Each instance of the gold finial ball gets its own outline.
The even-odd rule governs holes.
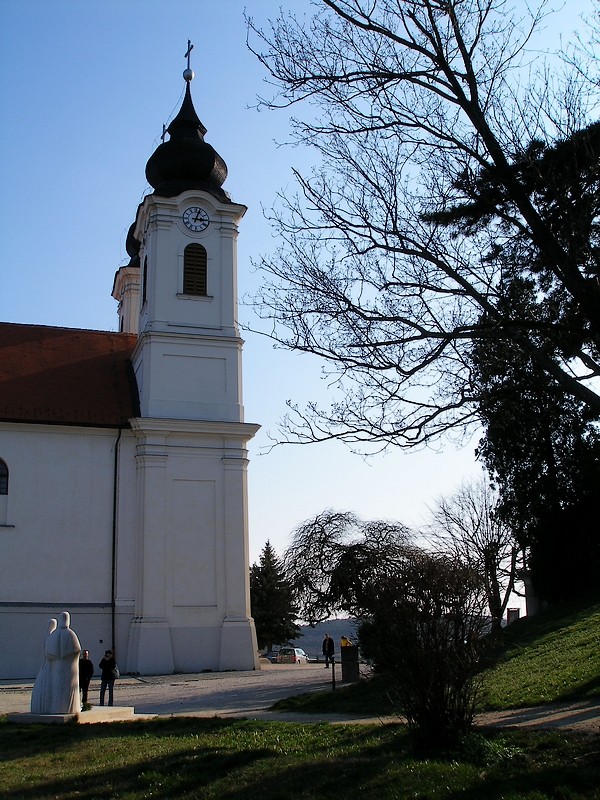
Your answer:
[[[195,75],[194,71],[190,68],[186,68],[183,72],[183,77],[186,82],[190,82],[194,79]]]

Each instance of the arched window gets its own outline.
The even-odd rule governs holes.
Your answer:
[[[195,243],[187,246],[184,251],[183,288],[183,294],[207,296],[207,253],[205,248],[199,244]]]
[[[0,458],[0,495],[8,495],[8,483],[9,473],[8,468],[5,462]]]

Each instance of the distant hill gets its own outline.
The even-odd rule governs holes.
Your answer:
[[[301,626],[302,636],[289,643],[296,647],[303,648],[310,657],[318,657],[322,655],[322,642],[326,632],[333,638],[335,645],[335,652],[339,654],[340,640],[342,635],[346,635],[349,639],[354,640],[356,636],[356,621],[352,619],[334,619],[318,624],[313,628],[309,626]]]

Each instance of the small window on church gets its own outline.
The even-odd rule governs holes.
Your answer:
[[[207,296],[207,253],[204,247],[199,244],[195,243],[187,246],[184,251],[183,292],[185,294]]]
[[[8,468],[5,462],[0,458],[0,495],[8,495],[8,479],[9,475]]]

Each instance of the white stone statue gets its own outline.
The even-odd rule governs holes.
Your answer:
[[[75,714],[81,710],[80,702],[78,665],[81,648],[78,637],[70,627],[70,613],[65,611],[61,613],[57,628],[55,619],[50,621],[44,647],[45,661],[36,680],[32,694],[31,709],[32,713],[45,714]]]
[[[44,660],[36,678],[31,697],[31,713],[38,714],[44,714],[49,713],[50,703],[50,697],[52,692],[51,681],[51,663],[47,656],[48,642],[50,637],[57,628],[57,619],[51,618],[48,624],[48,629],[44,641]]]

